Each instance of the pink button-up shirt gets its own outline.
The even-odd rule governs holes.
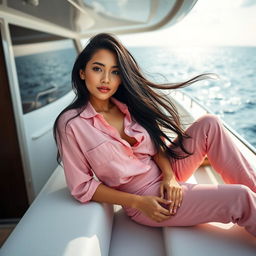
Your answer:
[[[111,96],[111,101],[117,106],[124,115],[124,131],[127,135],[136,139],[137,143],[132,146],[125,140],[121,138],[117,129],[107,123],[102,115],[96,112],[90,102],[79,116],[71,120],[68,124],[65,131],[65,123],[71,117],[77,114],[77,110],[70,110],[64,113],[59,120],[58,124],[59,134],[58,145],[64,168],[67,184],[73,196],[78,200],[83,203],[90,201],[97,187],[101,183],[113,188],[128,192],[134,192],[143,186],[148,184],[162,173],[161,172],[151,157],[156,154],[156,150],[147,131],[143,127],[133,120],[128,110],[128,106]]]

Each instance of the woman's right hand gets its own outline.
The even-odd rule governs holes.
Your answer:
[[[160,205],[163,204],[167,205],[171,203],[171,201],[155,196],[140,196],[135,208],[136,208],[142,212],[145,215],[155,221],[160,222],[161,222],[170,218],[172,216],[171,215],[168,209],[167,209]]]

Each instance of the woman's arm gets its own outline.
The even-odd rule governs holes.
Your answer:
[[[91,200],[93,201],[120,205],[137,209],[150,218],[158,222],[160,222],[170,218],[170,214],[168,210],[161,206],[161,203],[167,205],[171,203],[171,202],[159,197],[155,196],[142,196],[121,191],[113,189],[101,183],[97,188]]]
[[[135,194],[132,194],[125,192],[113,189],[103,184],[100,184],[97,188],[92,197],[92,201],[102,202],[106,203],[122,205],[123,206],[132,208],[136,208],[138,202],[140,198],[140,196]]]
[[[174,174],[168,158],[164,152],[162,151],[159,152],[153,156],[153,159],[158,166],[161,170],[163,174],[163,178],[164,177],[172,179],[176,177],[175,176]]]
[[[175,214],[177,210],[178,207],[180,207],[182,200],[183,196],[182,192],[182,188],[178,182],[177,183],[176,178],[169,161],[168,156],[163,152],[161,151],[152,157],[162,172],[163,174],[163,179],[160,185],[160,192],[161,198],[167,197],[166,198],[167,200],[171,200],[172,201],[170,205],[169,206],[170,213]],[[165,195],[166,192],[166,197]]]

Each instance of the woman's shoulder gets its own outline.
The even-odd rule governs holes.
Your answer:
[[[62,127],[64,125],[68,124],[69,127],[79,116],[81,111],[82,110],[77,109],[72,109],[68,110],[62,113],[59,117],[58,122],[58,126]]]

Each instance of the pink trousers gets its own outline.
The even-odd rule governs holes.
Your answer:
[[[178,208],[177,213],[173,215],[167,220],[161,222],[157,222],[138,212],[130,218],[141,224],[158,227],[161,226],[192,226],[198,224],[210,222],[218,222],[227,223],[232,222],[244,227],[247,231],[256,237],[256,173],[225,131],[219,119],[213,115],[205,115],[192,124],[186,131],[192,138],[185,140],[185,147],[190,151],[194,152],[194,154],[184,159],[178,160],[170,159],[170,163],[175,174],[183,190],[183,200],[180,208]],[[215,171],[221,175],[226,184],[222,185],[200,184],[193,184],[185,183],[201,163],[206,155]],[[143,195],[151,195],[160,196],[160,184],[161,180],[159,180],[148,187],[143,193]]]

